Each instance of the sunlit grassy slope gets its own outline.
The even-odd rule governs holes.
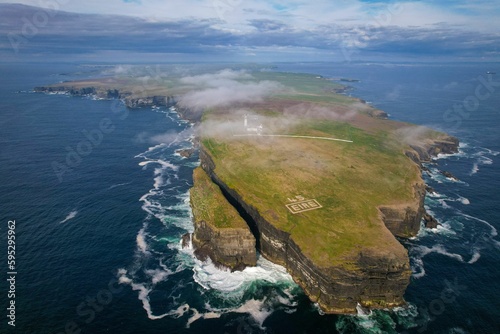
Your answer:
[[[205,172],[199,167],[194,170],[193,175],[194,186],[190,191],[190,200],[194,215],[198,221],[203,221],[217,228],[247,228],[245,221],[241,218],[235,208],[228,203],[222,193],[218,186],[213,183]]]

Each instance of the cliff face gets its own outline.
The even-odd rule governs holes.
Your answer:
[[[193,246],[195,250],[195,254],[200,260],[204,261],[209,257],[214,264],[234,270],[242,270],[247,266],[256,266],[256,256],[255,239],[249,230],[244,228],[236,229],[217,229],[211,224],[204,221],[200,221],[195,218],[195,231],[192,237]]]
[[[404,304],[403,295],[408,284],[411,273],[408,256],[401,244],[401,251],[390,255],[377,253],[377,250],[365,249],[359,252],[356,260],[343,266],[333,266],[322,268],[315,265],[310,259],[306,257],[288,233],[280,230],[264,219],[257,209],[243,201],[237,192],[229,187],[217,176],[216,167],[208,154],[202,149],[200,153],[202,168],[209,174],[213,181],[221,187],[229,198],[240,206],[252,219],[253,230],[257,231],[258,242],[261,254],[272,261],[285,266],[296,282],[301,286],[312,301],[317,302],[324,311],[330,313],[355,313],[357,304],[372,308],[396,307]]]
[[[410,149],[405,154],[418,164],[430,161],[431,159],[439,154],[448,154],[457,153],[458,151],[459,142],[458,139],[452,136],[444,136],[434,140],[428,140],[418,144],[414,144],[410,145]]]
[[[164,106],[168,107],[173,106],[177,103],[177,98],[174,96],[164,96],[160,95],[156,96],[135,96],[131,92],[123,91],[123,92],[118,89],[97,87],[93,86],[84,87],[80,87],[72,85],[62,85],[58,86],[49,86],[35,87],[34,92],[57,93],[67,93],[76,96],[96,96],[97,98],[110,99],[122,99],[128,108],[133,108],[131,109],[155,106]]]
[[[384,206],[380,206],[381,217],[387,227],[396,237],[407,238],[415,236],[418,232],[420,228],[420,222],[426,213],[424,207],[425,193],[426,195],[425,183],[422,181],[414,185],[414,201],[406,205]],[[458,148],[459,142],[457,138],[450,136],[444,136],[435,140],[427,140],[418,145],[411,145],[409,150],[405,151],[407,156],[420,166],[423,162],[427,162],[439,154],[450,154],[458,152]]]
[[[190,198],[193,211],[195,228],[192,237],[192,243],[195,250],[195,255],[203,261],[209,257],[216,265],[226,267],[232,270],[242,270],[247,266],[256,266],[256,241],[248,226],[238,213],[235,208],[228,203],[218,187],[210,180],[208,176],[201,168],[196,168],[193,173],[193,178],[194,182]]]
[[[418,232],[420,228],[420,221],[425,213],[424,202],[426,192],[424,182],[419,183],[414,185],[414,200],[406,205],[382,206],[378,208],[381,214],[381,218],[391,233],[395,236],[403,238],[407,238],[415,236]]]

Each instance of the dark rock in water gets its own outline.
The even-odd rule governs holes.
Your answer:
[[[441,171],[441,174],[450,179],[455,180],[453,181],[458,181],[458,178],[457,178],[452,174],[449,172],[445,171]]]
[[[180,154],[182,157],[187,158],[191,157],[195,150],[193,149],[195,148],[190,148],[188,149],[182,149],[176,150],[176,153]]]
[[[187,233],[182,236],[182,248],[189,248],[191,244],[191,237],[192,237],[191,233]]]
[[[209,248],[204,246],[202,247],[197,247],[194,252],[194,255],[201,261],[206,261],[209,257],[210,259],[211,252]]]
[[[435,190],[431,187],[427,185],[426,184],[425,188],[428,194],[429,193],[435,193]]]
[[[425,213],[423,218],[424,218],[426,228],[432,228],[430,229],[436,228],[439,224],[437,220],[434,217],[427,213]]]

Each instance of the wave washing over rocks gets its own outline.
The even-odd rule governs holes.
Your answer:
[[[119,269],[117,275],[120,283],[128,285],[136,292],[149,318],[153,320],[169,317],[176,319],[182,318],[188,327],[200,319],[218,318],[229,313],[250,315],[256,327],[262,328],[265,319],[277,309],[294,312],[297,305],[296,299],[301,291],[284,268],[260,257],[256,267],[247,268],[242,271],[232,272],[217,268],[210,260],[203,262],[195,258],[192,248],[181,248],[181,235],[193,232],[192,214],[189,202],[190,174],[193,168],[198,165],[197,157],[187,158],[178,154],[177,150],[189,148],[192,144],[192,136],[189,130],[189,125],[162,109],[154,108],[156,112],[166,113],[169,120],[181,126],[176,139],[168,144],[159,144],[152,146],[146,151],[135,157],[142,160],[138,164],[147,173],[152,173],[152,188],[138,200],[143,203],[142,207],[147,215],[136,237],[136,250],[134,258],[128,267]],[[157,298],[158,293],[163,295],[161,303]],[[168,288],[168,296],[163,294]]]

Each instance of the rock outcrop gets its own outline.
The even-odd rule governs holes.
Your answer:
[[[424,181],[414,185],[414,200],[404,205],[386,206],[380,206],[379,210],[381,213],[381,217],[389,231],[395,236],[403,238],[407,238],[415,236],[418,232],[420,228],[420,223],[425,212],[424,206],[425,192],[426,194]]]
[[[437,220],[432,216],[430,214],[426,213],[423,218],[424,218],[425,226],[427,228],[434,229],[432,228],[437,228],[439,224]]]
[[[439,154],[450,154],[457,153],[458,151],[459,142],[458,139],[452,136],[441,136],[440,138],[432,140],[426,140],[418,144],[414,144],[410,145],[411,149],[406,151],[406,155],[412,159],[412,160],[420,165],[423,162],[427,162],[431,161],[431,159]]]
[[[196,168],[193,174],[194,185],[191,191],[191,204],[193,211],[195,229],[192,238],[192,243],[196,256],[204,262],[209,257],[215,265],[235,270],[242,270],[247,266],[256,266],[256,241],[248,226],[235,209],[226,200],[218,186],[213,183],[201,168]]]
[[[419,231],[422,218],[430,217],[425,211],[424,206],[424,202],[426,191],[430,189],[422,181],[414,185],[415,200],[407,205],[389,206],[380,206],[381,217],[387,227],[396,237],[407,238],[415,236]],[[435,156],[439,154],[450,154],[458,152],[458,139],[451,136],[445,136],[435,140],[428,140],[419,145],[411,145],[411,149],[406,151],[406,155],[419,165],[423,171],[429,170],[421,164],[429,161]],[[425,220],[427,227],[434,228],[438,225],[432,217],[432,221]]]
[[[216,229],[213,224],[208,223],[205,221],[199,221],[195,219],[195,231],[192,237],[192,243],[195,250],[195,254],[200,260],[204,261],[209,257],[215,265],[231,269],[231,271],[242,270],[248,266],[256,266],[256,256],[255,239],[248,229],[244,228],[224,229]]]

